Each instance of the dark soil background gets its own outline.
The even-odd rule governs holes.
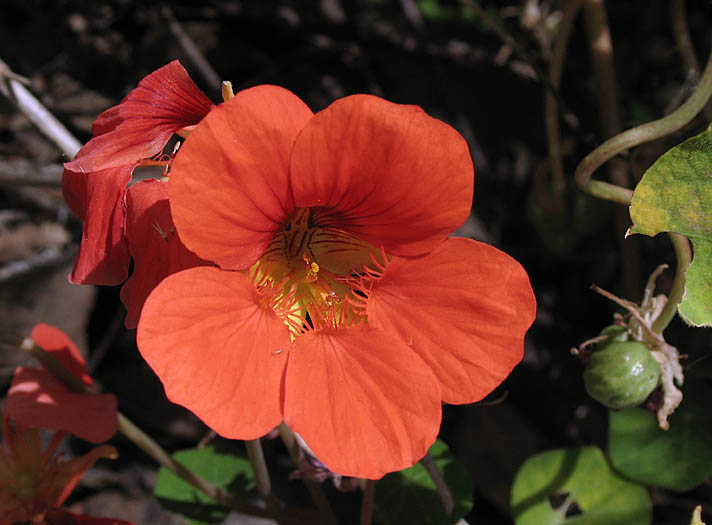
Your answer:
[[[316,111],[348,93],[372,93],[400,103],[416,104],[458,129],[470,144],[477,174],[472,216],[458,233],[491,243],[517,258],[529,272],[539,305],[538,318],[528,336],[524,361],[484,404],[446,408],[441,435],[471,473],[476,485],[475,504],[469,523],[509,523],[509,488],[518,467],[528,456],[547,448],[591,444],[606,448],[607,410],[586,396],[581,379],[582,365],[568,351],[610,323],[615,306],[590,290],[591,283],[638,301],[646,278],[659,263],[675,263],[667,238],[622,238],[625,226],[615,221],[614,206],[584,198],[571,186],[560,209],[551,205],[541,74],[547,75],[556,25],[566,1],[482,1],[478,4],[517,41],[513,47],[474,9],[454,0],[184,1],[163,5],[126,0],[112,2],[4,0],[0,3],[0,58],[16,73],[29,78],[31,91],[82,141],[89,139],[91,122],[101,111],[119,102],[145,75],[177,57],[212,100],[220,101],[220,86],[197,64],[189,49],[193,45],[223,80],[230,80],[236,90],[263,83],[279,84],[295,92]],[[79,343],[102,390],[117,394],[120,409],[170,451],[191,447],[212,436],[193,415],[165,400],[162,386],[135,350],[135,333],[122,328],[124,312],[117,289],[72,286],[66,283],[82,227],[63,205],[58,184],[63,156],[7,99],[0,96],[0,331],[27,334],[38,321],[58,325]],[[607,2],[624,128],[665,115],[689,95],[693,77],[682,61],[670,26],[670,2],[658,0]],[[182,519],[166,514],[151,497],[156,465],[124,438],[112,439],[122,456],[115,462],[102,462],[86,476],[68,502],[77,511],[153,524],[182,523]],[[584,20],[579,16],[569,43],[559,97],[575,124],[560,121],[567,181],[571,181],[576,164],[604,138]],[[695,504],[707,504],[705,520],[712,520],[712,490],[707,483],[689,494],[652,490],[655,523],[686,523]],[[700,117],[676,135],[636,149],[624,158],[632,182],[666,149],[706,127]],[[712,2],[688,1],[685,13],[695,50],[703,64],[712,46]],[[286,481],[292,466],[277,441],[264,444],[278,491],[286,501],[309,505],[300,481]],[[677,319],[666,332],[668,340],[694,361],[710,349],[710,330],[688,329]],[[358,493],[342,494],[327,488],[346,522],[357,523]],[[7,390],[14,367],[26,358],[3,346],[0,355],[0,392]],[[17,178],[46,175],[49,182],[39,186]],[[662,292],[669,288],[672,271],[659,281]],[[69,446],[76,453],[87,449],[85,444],[74,440]],[[229,523],[253,523],[235,515]]]

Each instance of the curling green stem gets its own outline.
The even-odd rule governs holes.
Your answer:
[[[674,277],[673,284],[666,303],[661,312],[652,325],[652,330],[657,333],[662,333],[674,317],[677,311],[677,307],[681,301],[684,293],[687,271],[691,261],[692,255],[689,241],[685,236],[672,232],[667,233],[673,245],[676,256],[676,271]]]
[[[595,170],[607,161],[622,151],[659,138],[676,131],[693,119],[704,107],[712,95],[712,55],[711,53],[696,89],[686,102],[671,114],[658,120],[635,127],[608,140],[586,156],[576,169],[575,179],[581,189],[596,197],[626,205],[630,205],[633,194],[632,190],[591,178]],[[669,233],[676,254],[677,264],[673,285],[666,304],[651,328],[657,333],[661,333],[671,321],[683,296],[687,271],[691,260],[691,252],[689,242],[684,236],[674,233]]]
[[[274,517],[273,513],[249,503],[236,500],[226,492],[198,476],[171,457],[160,445],[122,414],[117,412],[119,431],[131,441],[160,464],[173,472],[182,479],[202,492],[220,504],[243,513],[261,517]],[[36,359],[66,386],[74,392],[92,394],[94,393],[78,378],[73,375],[50,354],[35,344],[31,338],[26,338],[15,345]]]
[[[639,145],[662,137],[676,131],[693,119],[701,110],[712,95],[712,54],[711,54],[697,88],[684,104],[668,116],[630,129],[606,141],[586,156],[578,166],[575,172],[575,179],[581,189],[596,197],[626,205],[629,205],[633,194],[632,190],[591,178],[595,170],[611,158],[623,151]]]

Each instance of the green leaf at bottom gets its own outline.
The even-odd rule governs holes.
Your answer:
[[[610,412],[609,437],[609,447],[613,464],[625,475],[640,482],[679,491],[692,489],[704,481],[712,472],[712,417],[708,405],[712,390],[705,385],[686,382],[683,401],[670,418],[670,428],[666,432],[658,427],[654,414],[641,408],[635,408]]]
[[[244,497],[253,480],[251,465],[246,458],[218,451],[213,445],[200,449],[190,449],[177,452],[172,455],[174,459],[201,477],[229,493],[238,497]],[[158,472],[154,494],[164,508],[170,512],[184,515],[193,525],[214,524],[222,523],[231,510],[220,505],[203,493],[177,476],[165,467],[161,467]]]
[[[511,502],[516,525],[557,525],[562,524],[593,525],[648,525],[652,518],[650,497],[643,486],[620,477],[612,469],[603,453],[597,447],[581,447],[577,448],[561,449],[544,452],[531,457],[520,468],[512,487]]]
[[[431,447],[429,452],[441,473],[452,494],[455,505],[452,516],[446,516],[435,486],[426,469],[419,463],[405,470],[389,474],[376,484],[375,493],[376,514],[378,523],[385,525],[405,524],[446,525],[457,523],[471,509],[474,489],[472,481],[465,470],[456,460],[444,442],[438,440]]]

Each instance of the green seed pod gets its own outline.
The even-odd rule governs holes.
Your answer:
[[[607,336],[607,339],[604,340],[597,343],[599,350],[611,343],[618,342],[624,342],[630,340],[630,334],[624,326],[613,324],[604,328],[599,334],[601,336]]]
[[[589,395],[610,408],[617,409],[627,408],[641,404],[660,383],[660,370],[659,365],[652,355],[650,349],[642,343],[633,341],[610,343],[598,351],[593,352],[583,374],[584,384]]]

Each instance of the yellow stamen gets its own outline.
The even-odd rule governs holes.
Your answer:
[[[223,81],[222,84],[222,96],[224,101],[226,102],[234,97],[234,94],[232,85],[230,81]]]
[[[370,291],[371,283],[382,275],[383,266],[378,263],[379,250],[349,233],[334,228],[328,211],[320,208],[298,208],[273,238],[263,256],[248,272],[255,285],[268,299],[270,307],[282,318],[295,338],[307,330],[327,327],[338,328],[366,321],[365,296]],[[387,262],[385,253],[382,258]]]

